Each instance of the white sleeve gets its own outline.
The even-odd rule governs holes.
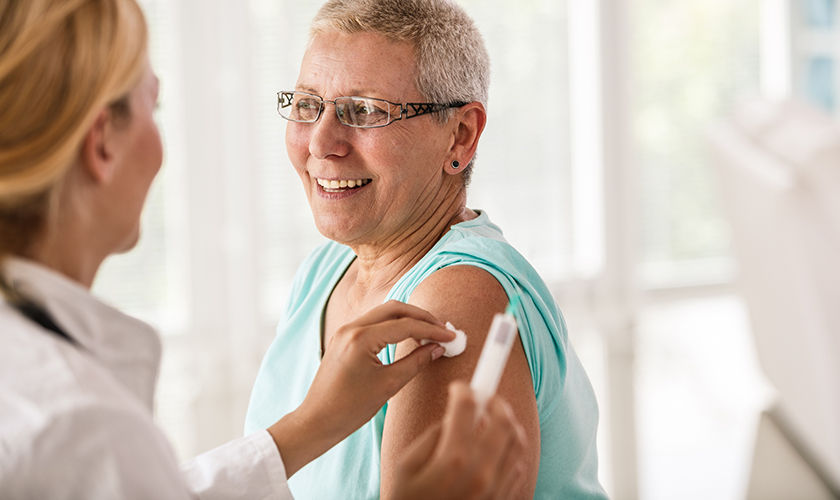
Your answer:
[[[261,500],[266,499],[289,500],[293,498],[287,483],[285,468],[278,450],[271,436],[266,429],[224,444],[197,457],[184,465],[183,469],[185,477],[191,491],[201,500],[228,499],[246,499]]]

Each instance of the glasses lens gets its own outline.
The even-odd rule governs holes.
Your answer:
[[[321,99],[317,96],[312,95],[300,92],[280,92],[278,95],[278,111],[281,116],[291,121],[310,122],[316,121],[319,115],[322,104]]]
[[[386,101],[372,98],[354,97],[340,97],[335,100],[336,110],[339,118],[342,123],[352,126],[365,128],[382,126],[388,124],[390,120],[390,104]]]

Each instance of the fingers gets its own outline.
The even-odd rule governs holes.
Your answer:
[[[446,349],[436,344],[429,344],[417,348],[401,359],[389,365],[383,367],[382,370],[393,385],[389,388],[389,397],[395,394],[422,370],[433,361],[441,357]]]
[[[447,342],[455,339],[455,333],[447,329],[443,326],[434,325],[429,323],[411,318],[403,317],[382,322],[376,325],[368,327],[371,330],[377,332],[377,338],[389,344],[397,343],[410,338],[417,340],[428,339],[438,342]]]
[[[456,381],[449,385],[449,397],[442,423],[443,427],[437,454],[451,454],[457,457],[469,450],[473,444],[471,440],[477,407],[470,388],[464,381]]]
[[[395,344],[411,338],[416,340],[429,339],[435,342],[447,342],[454,339],[455,334],[446,328],[412,318],[405,317],[401,318],[385,320],[381,322],[368,325],[358,325],[348,324],[341,328],[335,335],[333,339],[346,337],[345,341],[352,344],[363,346],[366,351],[376,354],[388,344]]]
[[[455,338],[455,333],[447,329],[444,324],[429,312],[415,306],[392,300],[369,311],[355,320],[342,326],[330,342],[331,345],[336,337],[344,337],[347,344],[363,345],[364,349],[370,353],[376,354],[387,344],[395,344],[407,339],[412,338],[418,341],[428,339],[434,342],[449,342]]]
[[[443,327],[444,323],[427,311],[415,306],[394,300],[391,300],[372,309],[358,318],[350,324],[356,326],[363,326],[403,317],[407,317]]]
[[[506,424],[513,434],[510,444],[495,476],[499,478],[496,498],[503,499],[514,498],[523,485],[526,479],[526,471],[523,459],[526,452],[527,440],[523,427],[514,419]],[[492,404],[499,404],[495,401],[504,402],[495,397]]]
[[[441,424],[435,424],[428,429],[410,445],[400,460],[402,466],[405,472],[412,474],[421,469],[428,461],[433,452],[441,434]]]
[[[495,498],[499,500],[507,500],[513,498],[517,498],[518,494],[525,484],[526,480],[526,470],[524,465],[518,464],[514,469],[507,471],[505,476],[499,483],[498,491],[496,493]]]
[[[449,397],[444,415],[441,423],[428,430],[412,444],[401,458],[399,467],[401,479],[398,483],[398,490],[402,487],[400,497],[409,498],[408,492],[415,491],[417,498],[444,498],[505,499],[521,497],[527,480],[527,472],[524,461],[526,442],[525,432],[517,420],[510,406],[498,395],[491,398],[481,419],[476,426],[477,405],[471,390],[465,382],[455,381],[449,387]]]
[[[510,406],[499,397],[492,397],[488,404],[478,436],[476,444],[477,452],[481,459],[476,476],[479,486],[492,487],[493,493],[499,493],[504,489],[512,489],[517,478],[523,471],[520,467],[525,448],[525,442],[524,431],[517,422]]]

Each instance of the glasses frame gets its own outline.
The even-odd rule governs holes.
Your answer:
[[[459,101],[448,103],[436,103],[420,102],[396,103],[384,99],[362,96],[340,96],[332,100],[327,100],[316,94],[300,91],[278,91],[277,96],[277,110],[281,117],[288,121],[299,123],[315,123],[322,116],[326,103],[332,103],[336,110],[336,116],[341,124],[347,126],[355,128],[381,128],[403,119],[408,119],[453,108],[459,108],[465,106],[469,102]],[[389,104],[388,111],[389,115],[387,123],[367,126],[346,123],[340,114],[336,105],[336,100],[350,98],[371,100]],[[282,107],[284,96],[293,98],[296,93],[318,99],[320,104],[316,117],[311,120],[298,120],[286,117],[280,111]],[[399,115],[392,115],[391,110],[393,106],[400,109]]]

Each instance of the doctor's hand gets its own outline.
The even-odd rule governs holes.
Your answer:
[[[419,347],[407,356],[389,365],[383,365],[376,355],[388,344],[395,344],[409,338],[447,342],[453,340],[454,334],[427,311],[398,301],[388,301],[338,329],[326,347],[324,356],[306,397],[300,406],[268,429],[279,449],[289,478],[304,465],[321,455],[372,418],[382,406],[421,370],[443,354],[445,349],[434,343]]]
[[[397,465],[395,489],[390,500],[439,499],[509,499],[526,479],[524,462],[526,442],[524,430],[508,404],[497,395],[489,400],[484,414],[476,418],[477,404],[468,385],[460,380],[450,385],[446,411],[442,421],[429,429],[412,443]]]

